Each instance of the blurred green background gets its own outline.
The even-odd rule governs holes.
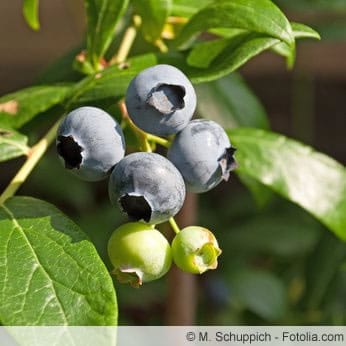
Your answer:
[[[199,196],[197,223],[213,230],[223,251],[217,270],[197,278],[195,323],[204,325],[259,324],[286,324],[290,325],[319,324],[346,325],[346,246],[305,211],[265,189],[256,201],[236,176],[232,175],[230,180],[207,194]],[[262,54],[251,61],[240,71],[247,85],[238,75],[227,77],[217,83],[198,86],[199,103],[198,115],[225,121],[225,114],[230,114],[230,119],[253,114],[267,115],[272,129],[309,144],[345,164],[346,160],[346,115],[345,106],[346,82],[346,2],[342,0],[329,1],[315,0],[277,0],[289,19],[306,23],[319,31],[322,37],[322,42],[303,42],[299,44],[296,67],[288,72],[283,59],[270,53]],[[81,0],[61,0],[43,1],[40,5],[41,30],[35,34],[25,25],[21,12],[21,1],[0,1],[0,95],[4,94],[32,84],[54,60],[80,45],[85,28],[83,4]],[[106,183],[84,183],[65,172],[59,163],[53,147],[33,172],[19,193],[44,199],[56,205],[74,220],[87,232],[108,265],[105,247],[111,232],[125,220],[109,202]],[[165,311],[167,304],[167,280],[163,279],[136,289],[115,283],[118,294],[121,324],[165,325]],[[30,143],[34,143],[60,110],[57,108],[26,126],[23,132],[30,134]],[[23,161],[19,159],[0,165],[0,189],[4,188]],[[134,49],[145,50],[145,46],[139,39]],[[237,125],[230,120],[229,126]],[[220,85],[224,87],[220,93]]]

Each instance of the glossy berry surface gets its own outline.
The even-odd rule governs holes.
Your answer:
[[[109,194],[112,204],[119,204],[120,208],[128,215],[131,220],[140,221],[144,221],[148,223],[155,224],[166,221],[180,210],[183,204],[185,197],[185,185],[182,176],[172,163],[162,156],[155,153],[139,152],[128,155],[117,164],[110,177],[109,184]]]
[[[57,132],[57,139],[56,143],[57,151],[66,168],[82,179],[88,181],[96,181],[104,179],[109,175],[115,164],[119,162],[124,156],[125,150],[125,143],[122,131],[118,123],[107,113],[99,108],[91,107],[80,107],[68,114],[62,121]]]
[[[184,178],[188,190],[196,193],[200,193],[208,191],[216,186],[223,180],[228,180],[230,171],[236,167],[236,163],[233,155],[236,149],[232,147],[228,137],[222,127],[213,121],[201,119],[197,119],[190,122],[181,132],[177,134],[168,152],[168,158],[178,169]]]
[[[173,240],[172,245],[173,260],[180,269],[186,272],[197,274],[201,274],[210,269],[216,269],[217,265],[217,258],[221,253],[218,243],[212,232],[205,228],[197,226],[189,226],[180,231]]]
[[[172,257],[170,245],[164,236],[152,226],[138,222],[124,224],[114,231],[108,243],[108,251],[109,257],[114,268],[113,272],[121,283],[129,283],[135,287],[139,287],[142,283],[151,281],[162,277],[169,269],[172,262]]]
[[[146,132],[161,136],[165,136],[177,133],[184,128],[192,117],[196,107],[196,95],[193,86],[186,76],[178,69],[173,66],[161,64],[145,69],[132,80],[128,88],[126,95],[126,104],[128,112],[131,118],[136,125]]]

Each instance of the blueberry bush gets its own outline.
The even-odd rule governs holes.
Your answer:
[[[312,306],[320,301],[334,275],[329,264],[341,265],[345,257],[346,223],[346,172],[342,164],[304,144],[272,131],[265,113],[237,70],[266,49],[285,58],[288,70],[294,68],[298,39],[321,39],[316,31],[302,23],[290,22],[279,7],[285,1],[255,0],[84,0],[87,23],[87,31],[83,47],[64,56],[42,74],[35,85],[0,97],[0,162],[25,157],[15,175],[0,196],[0,322],[4,325],[117,325],[118,311],[115,288],[122,290],[117,281],[141,288],[125,293],[136,301],[138,292],[166,274],[173,263],[183,271],[200,274],[224,265],[232,288],[232,300],[230,304],[224,279],[214,270],[210,280],[205,281],[205,296],[216,308],[229,303],[234,311],[251,311],[267,322],[279,321],[285,313],[284,284],[267,269],[255,270],[247,265],[242,254],[268,251],[275,254],[295,256],[315,241],[315,234],[295,232],[300,222],[306,222],[306,229],[317,220],[334,235],[326,233],[319,259],[319,273],[312,273],[306,285],[314,287],[306,301]],[[186,192],[205,193],[228,181],[230,192],[236,175],[261,207],[277,196],[292,202],[285,212],[295,204],[315,218],[310,218],[302,211],[295,212],[287,219],[287,232],[275,233],[279,213],[264,210],[259,219],[236,223],[232,231],[226,229],[224,218],[231,219],[233,211],[224,203],[221,208],[225,216],[213,219],[213,205],[208,205],[198,225],[191,225],[181,230],[174,217],[182,207]],[[109,184],[110,201],[106,212],[73,221],[42,195],[38,198],[18,196],[17,192],[30,177],[62,201],[69,199],[77,211],[86,208],[92,198],[83,184]],[[38,0],[23,0],[23,13],[28,25],[34,30],[40,29]],[[165,221],[177,235],[171,239],[162,225]],[[229,269],[222,258],[237,258]],[[118,226],[108,231],[101,229],[105,223]],[[308,321],[298,318],[286,319],[284,323]],[[299,296],[301,289],[298,283],[291,292]],[[233,315],[226,321],[236,323],[242,320]],[[250,318],[249,323],[259,322]]]

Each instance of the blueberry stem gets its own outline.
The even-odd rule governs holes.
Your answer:
[[[119,107],[122,115],[122,119],[131,129],[137,137],[140,144],[141,150],[148,152],[152,152],[152,148],[149,142],[150,141],[159,144],[164,147],[169,148],[171,144],[172,143],[168,140],[158,136],[147,133],[142,130],[135,125],[129,116],[127,110],[124,100],[119,101]]]
[[[170,141],[158,136],[147,133],[146,135],[148,140],[156,143],[159,144],[164,147],[169,148],[171,144],[171,142]]]
[[[181,231],[179,227],[174,218],[175,217],[171,217],[168,221],[169,221],[171,227],[176,234],[177,234]]]
[[[59,119],[41,140],[31,148],[26,161],[11,181],[0,197],[0,205],[4,203],[7,199],[13,196],[20,187],[25,181],[30,174],[33,169],[39,161],[46,151],[49,146],[55,139],[57,130],[59,126],[61,119]]]
[[[141,146],[143,151],[148,152],[152,152],[152,148],[149,142],[145,136],[142,141],[142,145]]]
[[[140,26],[142,21],[140,16],[136,15],[133,18],[133,25],[127,28],[124,35],[117,52],[111,60],[110,59],[109,65],[121,64],[121,63],[125,62],[130,51],[137,34],[138,29]]]

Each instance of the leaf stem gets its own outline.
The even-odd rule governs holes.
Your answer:
[[[169,221],[171,227],[176,234],[177,234],[181,231],[179,227],[174,218],[175,217],[171,217],[168,221]]]
[[[31,148],[26,161],[9,184],[0,197],[0,205],[4,203],[7,199],[13,196],[20,187],[25,181],[43,155],[46,151],[49,146],[55,138],[56,134],[60,122],[60,118],[50,129],[44,137],[36,144]]]
[[[126,30],[117,52],[114,57],[110,60],[109,65],[114,65],[124,63],[129,53],[137,34],[138,29],[140,26],[142,21],[140,16],[136,15],[133,18],[133,24],[129,27]]]

